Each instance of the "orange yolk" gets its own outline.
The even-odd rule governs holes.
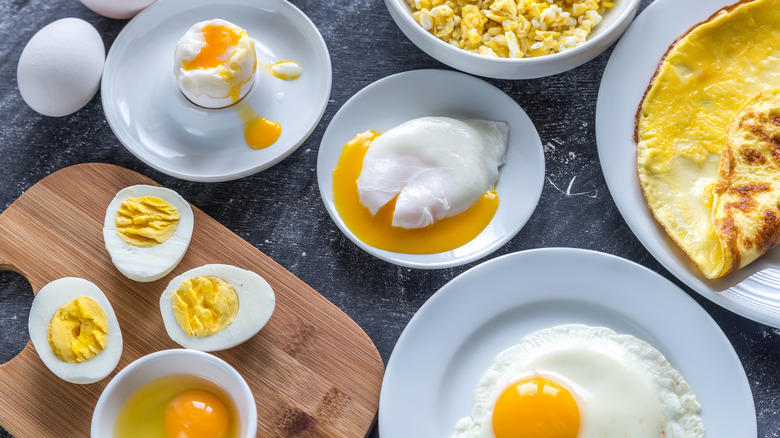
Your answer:
[[[240,30],[223,26],[215,26],[210,24],[203,27],[202,32],[205,39],[200,52],[195,58],[188,62],[183,63],[184,69],[189,70],[215,68],[224,64],[227,60],[226,54],[230,47],[237,45],[242,35]]]
[[[166,433],[169,438],[226,438],[229,428],[229,418],[226,406],[215,396],[209,392],[200,390],[193,390],[182,393],[171,402],[166,411],[165,416]]]
[[[362,242],[379,249],[410,254],[432,254],[451,250],[460,247],[475,238],[489,224],[498,207],[498,197],[494,189],[488,192],[466,211],[456,216],[442,219],[424,228],[408,229],[392,226],[392,217],[395,206],[395,199],[387,203],[374,216],[360,201],[357,186],[357,181],[362,169],[363,160],[372,140],[381,134],[372,131],[373,136],[366,138],[356,137],[345,146],[333,174],[334,203],[339,214],[346,225]]]
[[[271,145],[277,141],[281,134],[282,127],[279,123],[263,118],[256,114],[252,107],[248,105],[238,106],[238,113],[243,123],[244,127],[245,140],[249,146],[255,149],[262,149]]]
[[[547,379],[539,377],[521,380],[508,388],[498,397],[493,414],[493,427],[496,438],[576,438],[579,428],[579,412],[575,401],[570,392],[556,383]]]

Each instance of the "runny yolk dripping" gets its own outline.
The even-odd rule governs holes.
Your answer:
[[[183,66],[187,70],[217,68],[224,65],[229,59],[227,55],[230,48],[236,46],[241,38],[246,33],[243,30],[224,26],[215,26],[208,23],[201,31],[203,35],[204,41],[199,54],[189,62],[184,61]]]
[[[347,227],[363,242],[373,247],[389,251],[410,254],[431,254],[453,250],[473,240],[491,221],[498,207],[499,200],[495,189],[488,191],[470,208],[457,216],[445,218],[424,228],[408,229],[392,226],[392,218],[395,207],[395,199],[391,200],[374,215],[360,202],[357,186],[357,181],[362,169],[363,160],[372,141],[381,134],[372,131],[370,136],[358,135],[345,145],[333,175],[334,203],[339,214]]]

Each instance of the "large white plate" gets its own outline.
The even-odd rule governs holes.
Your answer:
[[[540,138],[531,120],[515,101],[499,89],[479,79],[462,73],[443,70],[415,70],[390,76],[371,84],[356,94],[342,106],[332,120],[323,137],[318,155],[317,174],[322,199],[330,216],[347,237],[364,250],[381,259],[404,266],[419,268],[444,268],[462,264],[484,257],[514,237],[531,216],[539,200],[544,182],[544,156]],[[499,198],[499,205],[494,217],[485,230],[469,243],[450,251],[426,255],[404,254],[377,249],[362,242],[347,228],[337,211],[333,201],[332,174],[345,144],[358,133],[368,130],[383,132],[406,121],[423,116],[438,116],[505,121],[510,125],[509,143],[505,165],[501,168],[496,188]]]
[[[194,181],[223,181],[243,177],[270,167],[289,155],[308,138],[324,112],[330,94],[332,73],[329,55],[325,43],[313,23],[296,7],[284,0],[160,0],[136,16],[117,36],[106,59],[101,89],[102,103],[110,126],[121,142],[142,161],[169,175]],[[255,41],[258,61],[267,64],[292,59],[302,65],[304,75],[293,81],[278,80],[259,67],[254,87],[242,101],[250,104],[259,115],[282,124],[282,134],[278,141],[267,149],[255,150],[246,145],[241,121],[234,107],[215,110],[204,109],[191,104],[178,89],[173,73],[173,52],[180,37],[196,22],[220,17],[244,28]]]
[[[579,249],[555,248],[519,252],[496,258],[471,269],[445,285],[420,308],[401,335],[389,360],[381,390],[378,421],[381,438],[402,438],[409,437],[450,438],[457,420],[470,414],[474,388],[499,352],[519,342],[526,334],[566,322],[610,327],[619,333],[631,334],[655,346],[681,372],[696,394],[702,406],[702,418],[709,438],[749,437],[757,434],[756,415],[750,387],[740,361],[725,335],[707,313],[684,292],[662,277],[641,266],[615,256]]]
[[[734,2],[730,0],[658,0],[640,14],[614,50],[603,76],[596,110],[596,131],[600,163],[611,194],[627,224],[650,253],[676,277],[703,296],[721,306],[743,316],[774,327],[780,327],[780,252],[777,248],[748,266],[721,279],[709,280],[702,276],[684,253],[655,221],[645,203],[636,172],[636,143],[632,140],[635,114],[646,88],[667,48],[679,36],[698,23],[705,20],[720,8]]]

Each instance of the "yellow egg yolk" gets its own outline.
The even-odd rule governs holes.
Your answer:
[[[244,125],[245,138],[248,145],[255,149],[262,149],[272,145],[277,141],[281,134],[282,127],[279,123],[263,118],[256,114],[250,105],[240,105],[238,108],[238,113]]]
[[[157,197],[148,196],[129,198],[123,201],[119,209],[115,220],[117,233],[121,239],[133,246],[144,248],[155,246],[166,241],[175,233],[179,220],[179,214],[177,209],[169,203]]]
[[[210,336],[223,330],[232,323],[238,311],[239,303],[238,296],[233,286],[221,278],[214,276],[201,276],[185,280],[172,296],[174,314],[181,328],[188,334],[194,336]]]
[[[424,228],[408,229],[392,226],[392,219],[395,206],[395,199],[387,203],[374,215],[361,203],[357,188],[357,181],[362,169],[363,159],[373,140],[381,134],[371,131],[356,136],[345,146],[333,174],[334,203],[339,214],[347,227],[362,241],[376,248],[396,252],[411,254],[432,254],[451,250],[459,247],[475,238],[490,222],[498,207],[498,197],[495,190],[488,191],[470,208],[457,216],[445,218]]]
[[[192,390],[182,393],[173,399],[166,410],[165,419],[165,427],[168,438],[222,438],[226,437],[230,426],[228,410],[219,398],[209,392],[201,390]]]
[[[579,428],[579,412],[575,401],[570,392],[555,382],[541,377],[535,377],[518,381],[503,392],[497,400],[493,414],[493,427],[496,438],[576,438]]]
[[[98,303],[90,297],[80,296],[59,308],[50,320],[48,327],[48,338],[51,349],[58,358],[69,363],[79,363],[91,359],[100,353],[107,346],[108,326],[106,314]]]
[[[204,41],[199,54],[194,57],[191,61],[184,61],[183,66],[185,70],[203,69],[216,68],[223,65],[229,60],[228,53],[229,49],[237,45],[239,41],[246,33],[243,29],[233,28],[224,26],[208,24],[201,29]]]

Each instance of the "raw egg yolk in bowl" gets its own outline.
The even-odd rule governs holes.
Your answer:
[[[219,386],[204,379],[189,375],[169,375],[151,381],[138,388],[124,403],[118,414],[114,430],[114,438],[237,438],[239,434],[238,414],[234,403]]]

